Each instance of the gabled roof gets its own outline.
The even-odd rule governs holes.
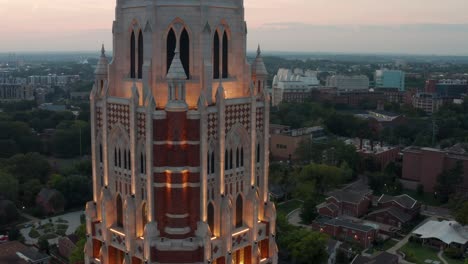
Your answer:
[[[383,194],[379,199],[378,202],[381,203],[385,203],[393,201],[405,208],[410,209],[414,208],[418,201],[408,195],[405,194],[397,196],[392,196]]]
[[[325,202],[323,203],[322,203],[316,206],[318,210],[319,209],[322,208],[327,208],[331,210],[331,211],[335,211],[339,210],[339,207],[336,205],[332,203],[329,203]]]
[[[326,222],[325,224],[331,225],[334,226],[347,228],[360,231],[367,232],[377,229],[377,227],[374,227],[369,225],[358,223],[352,222],[351,220],[340,218],[337,217]]]
[[[364,199],[368,199],[368,198],[364,193],[360,193],[352,191],[341,190],[337,190],[330,193],[329,192],[329,196],[335,198],[337,201],[342,202],[346,202],[350,203],[357,204],[363,200]]]
[[[391,254],[387,252],[382,252],[382,253],[374,257],[368,257],[359,255],[355,257],[351,264],[389,264],[398,263],[398,259],[399,259],[397,255]]]
[[[369,213],[369,216],[377,214],[384,212],[386,212],[390,214],[396,218],[403,222],[407,222],[411,220],[412,217],[408,214],[404,212],[400,209],[392,206],[393,207],[389,207],[374,211],[374,212]]]

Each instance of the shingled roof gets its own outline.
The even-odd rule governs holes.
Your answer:
[[[403,222],[407,222],[411,220],[412,217],[411,216],[400,209],[392,206],[390,207],[389,207],[374,211],[374,212],[369,213],[369,216],[377,214],[384,212],[386,212],[390,214],[396,218]]]
[[[383,194],[379,199],[378,202],[381,203],[385,203],[393,201],[397,203],[403,207],[410,209],[414,208],[418,201],[408,195],[405,194],[397,196],[392,196]]]

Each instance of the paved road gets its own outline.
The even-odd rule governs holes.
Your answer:
[[[302,209],[298,208],[287,215],[288,222],[292,225],[306,228],[311,229],[311,227],[310,226],[301,224],[300,211]]]

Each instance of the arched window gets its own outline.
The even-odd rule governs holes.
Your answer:
[[[228,33],[224,32],[223,37],[222,56],[222,78],[228,78],[228,39],[227,34]]]
[[[237,169],[240,165],[240,155],[239,148],[237,148],[236,153],[236,167]]]
[[[131,78],[135,78],[135,63],[136,57],[135,50],[136,46],[135,43],[135,35],[133,31],[132,31],[130,43],[130,76]]]
[[[212,203],[210,203],[208,204],[207,215],[207,221],[210,229],[213,234],[214,230],[214,207]]]
[[[211,172],[212,174],[215,173],[215,159],[214,152],[212,152],[211,155]]]
[[[190,67],[189,69],[190,61],[190,42],[188,33],[186,29],[184,29],[181,34],[180,39],[180,58],[187,77],[188,80],[190,76]]]
[[[117,227],[123,227],[123,205],[122,200],[120,195],[118,195],[116,201],[116,206],[117,216],[116,223]]]
[[[122,163],[121,154],[121,150],[119,147],[118,154],[118,167],[121,168],[122,168]]]
[[[167,44],[166,49],[167,47],[167,72],[169,71],[171,64],[175,54],[176,44],[176,36],[173,29],[171,29],[168,34],[167,40]]]
[[[236,216],[235,227],[238,228],[242,227],[243,225],[243,199],[241,195],[239,194],[236,200]]]
[[[213,47],[213,78],[215,79],[219,79],[220,75],[220,44],[219,35],[217,31],[216,31],[214,36]]]
[[[143,34],[141,30],[140,30],[138,38],[138,78],[141,79],[142,79],[143,69],[143,59],[144,51]]]

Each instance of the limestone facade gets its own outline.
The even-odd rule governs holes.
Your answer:
[[[268,195],[269,97],[265,88],[267,75],[260,50],[252,67],[246,61],[246,39],[247,31],[242,0],[196,0],[170,1],[118,0],[113,28],[114,41],[113,60],[109,63],[103,50],[95,72],[96,80],[91,95],[92,150],[94,200],[87,203],[86,218],[88,238],[85,250],[85,263],[199,263],[236,264],[277,263],[277,249],[275,241],[276,210]]]

